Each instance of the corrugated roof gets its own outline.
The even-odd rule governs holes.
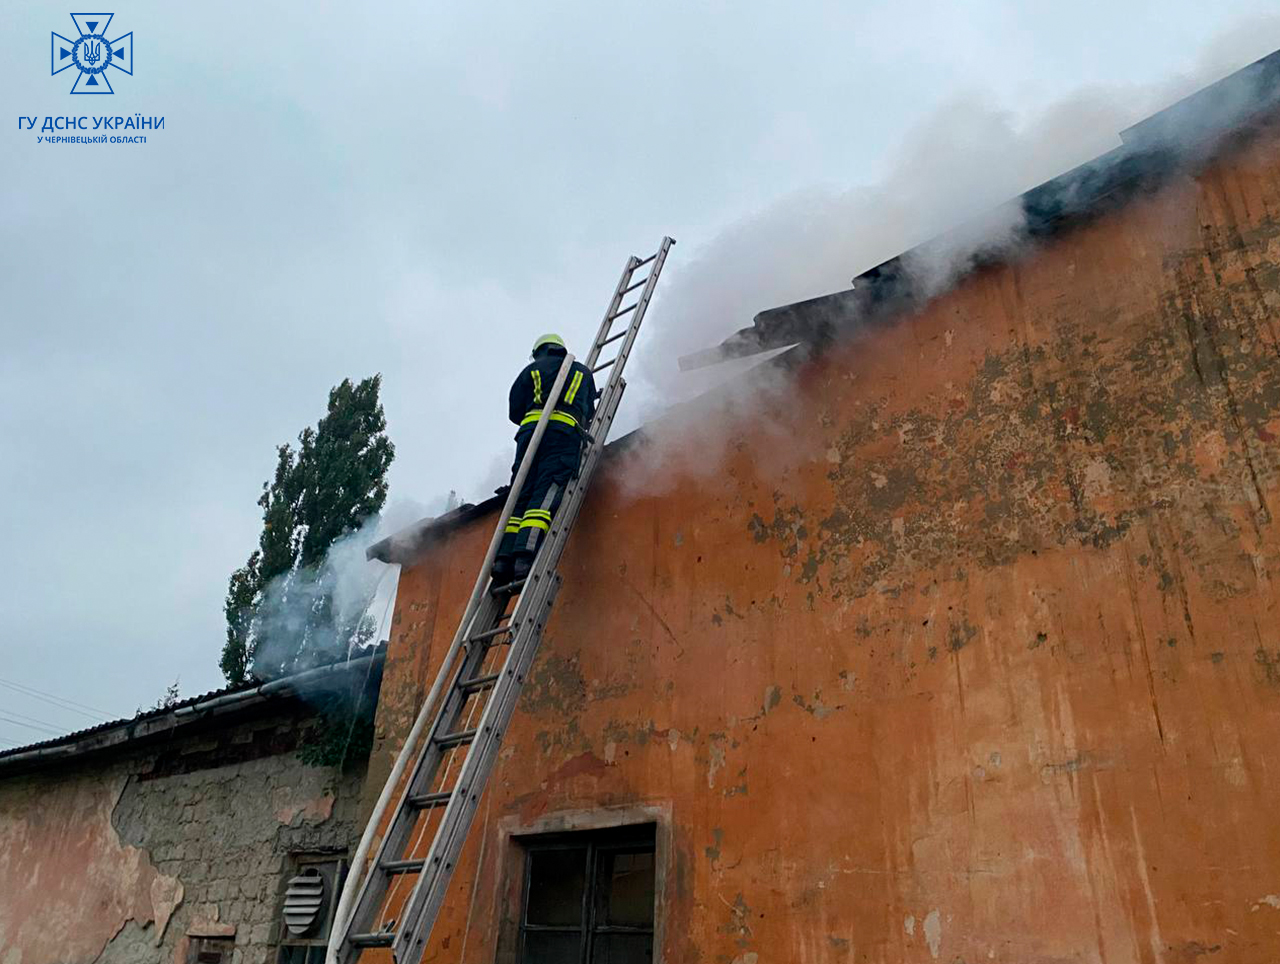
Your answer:
[[[172,706],[141,712],[132,717],[116,719],[45,740],[0,751],[0,759],[29,751],[58,745],[118,727],[159,717],[178,709],[193,706],[212,699],[238,692],[245,692],[256,688],[262,684],[254,680],[238,686],[229,686],[176,702]]]
[[[292,698],[303,692],[324,688],[328,682],[335,682],[353,672],[370,673],[380,669],[385,658],[386,642],[369,652],[350,660],[340,661],[271,681],[255,681],[211,691],[179,701],[170,706],[107,722],[47,740],[0,751],[0,770],[39,761],[59,760],[82,753],[109,748],[170,731],[185,723],[198,721],[215,712],[241,711],[277,698]]]

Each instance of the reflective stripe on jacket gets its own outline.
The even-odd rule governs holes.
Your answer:
[[[545,394],[553,386],[564,357],[561,353],[544,352],[520,372],[512,386],[509,395],[509,420],[523,431],[538,421],[547,400]],[[594,413],[596,389],[592,373],[582,364],[575,361],[550,417],[551,426],[567,430],[585,429],[589,426]]]

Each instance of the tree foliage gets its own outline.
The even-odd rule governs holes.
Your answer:
[[[375,706],[365,693],[354,694],[327,694],[312,701],[318,705],[314,726],[306,735],[299,748],[299,761],[310,766],[344,768],[354,762],[367,759],[373,743]]]
[[[236,686],[251,677],[272,678],[338,658],[353,638],[360,643],[377,629],[357,619],[354,625],[334,606],[333,587],[323,564],[332,545],[382,508],[387,496],[386,474],[394,457],[394,446],[386,435],[386,420],[379,397],[381,378],[377,374],[354,384],[348,378],[330,391],[327,412],[314,428],[307,427],[299,434],[296,448],[288,443],[278,447],[276,469],[258,501],[264,521],[257,548],[231,576],[225,606],[227,633],[220,664],[227,681]]]

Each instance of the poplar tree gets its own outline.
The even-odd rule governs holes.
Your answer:
[[[381,375],[375,375],[354,384],[348,378],[330,391],[327,412],[314,428],[307,427],[298,435],[296,448],[288,443],[278,447],[276,471],[258,501],[264,522],[257,547],[244,565],[231,574],[224,610],[228,626],[220,664],[228,683],[239,686],[251,677],[272,678],[340,657],[350,640],[372,633],[370,626],[346,625],[336,613],[322,566],[332,543],[350,533],[383,507],[387,494],[386,474],[395,455],[379,396]]]

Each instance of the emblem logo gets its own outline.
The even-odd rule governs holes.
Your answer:
[[[129,75],[133,75],[133,33],[129,32],[112,41],[106,39],[113,13],[72,13],[71,17],[79,35],[76,39],[67,38],[55,32],[51,34],[51,74],[56,75],[72,67],[76,68],[78,73],[70,94],[114,94],[106,72],[109,67],[114,67]]]

